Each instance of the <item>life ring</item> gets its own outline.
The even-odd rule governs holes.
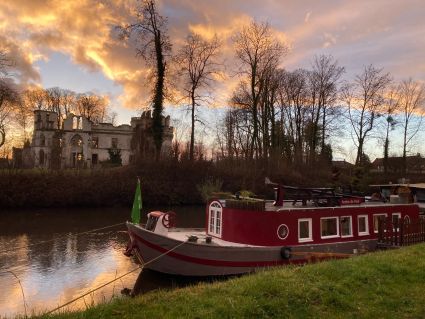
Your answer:
[[[165,213],[162,219],[162,223],[165,228],[171,228],[175,227],[176,218],[176,214],[174,212],[170,211],[169,211]]]
[[[282,247],[280,253],[282,258],[286,260],[291,258],[292,254],[292,248],[290,247]]]

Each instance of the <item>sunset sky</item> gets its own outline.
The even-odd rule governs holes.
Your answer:
[[[332,54],[346,70],[344,79],[349,80],[366,65],[371,64],[383,68],[397,80],[409,78],[419,81],[425,81],[425,2],[421,0],[326,1],[236,0],[163,0],[158,3],[161,14],[169,18],[169,32],[175,50],[190,30],[208,37],[215,33],[226,43],[222,52],[229,69],[227,78],[217,84],[215,94],[218,107],[225,106],[229,93],[236,83],[231,70],[233,55],[231,36],[252,18],[258,21],[269,21],[277,35],[289,45],[290,51],[282,61],[282,67],[291,70],[301,67],[308,67],[315,54]],[[119,115],[119,122],[126,123],[146,101],[146,74],[143,61],[135,57],[134,47],[117,38],[114,26],[130,21],[133,2],[122,0],[2,0],[0,4],[0,45],[8,49],[17,64],[16,77],[22,85],[37,84],[47,88],[57,86],[80,92],[92,91],[110,95],[112,107]]]

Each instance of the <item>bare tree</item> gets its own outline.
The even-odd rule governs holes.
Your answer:
[[[6,140],[7,127],[11,119],[12,113],[15,106],[19,101],[19,94],[13,83],[10,79],[0,79],[0,148],[5,144]]]
[[[268,23],[259,23],[252,21],[249,25],[245,26],[233,39],[235,44],[236,56],[240,64],[239,70],[240,74],[246,77],[246,83],[248,84],[249,102],[252,114],[253,128],[250,149],[250,158],[254,158],[254,151],[258,159],[259,134],[258,111],[259,103],[264,89],[265,77],[270,74],[270,70],[276,69],[282,57],[287,52],[287,47],[274,36],[271,28]]]
[[[384,133],[385,131],[384,144],[384,156],[383,160],[384,172],[387,173],[388,171],[389,145],[390,147],[390,132],[396,127],[397,123],[395,116],[398,112],[400,108],[399,99],[399,88],[393,85],[388,90],[385,95],[385,102],[383,106],[382,113],[384,121],[385,128]]]
[[[211,40],[204,40],[199,35],[191,33],[187,36],[186,41],[175,57],[175,61],[178,66],[177,74],[182,78],[183,82],[181,89],[189,101],[191,112],[191,130],[189,152],[189,159],[193,160],[194,156],[195,134],[196,108],[201,102],[207,100],[207,93],[202,91],[207,88],[214,81],[213,74],[218,74],[220,66],[216,59],[221,44],[216,36]]]
[[[399,102],[401,110],[401,124],[403,127],[403,172],[406,173],[407,167],[407,146],[416,135],[421,127],[424,112],[425,102],[425,89],[424,85],[410,79],[402,82],[399,88]]]
[[[10,59],[5,50],[1,50],[0,48],[0,75],[2,76],[6,76],[8,73],[8,69],[13,66],[13,61]]]
[[[163,105],[166,89],[165,85],[167,66],[166,60],[171,50],[171,43],[167,34],[167,19],[161,16],[158,12],[155,0],[139,0],[136,11],[136,22],[131,24],[126,25],[120,28],[123,36],[128,38],[133,34],[136,36],[140,46],[137,50],[137,54],[144,58],[147,63],[152,66],[154,82],[152,97],[153,113],[153,125],[152,130],[156,151],[156,158],[159,159],[163,140],[163,126],[162,121]]]
[[[380,110],[385,101],[384,96],[384,92],[386,88],[391,81],[390,75],[370,65],[365,67],[362,73],[356,76],[354,82],[345,86],[342,91],[342,100],[347,108],[347,117],[352,128],[353,139],[357,148],[356,165],[362,164],[364,156],[364,146],[371,132],[375,127],[377,117],[380,115]]]
[[[57,87],[53,87],[45,90],[45,98],[48,110],[55,112],[57,115],[57,127],[61,128],[62,123],[68,114],[76,111],[76,93],[70,90],[64,89]],[[89,96],[91,100],[98,96],[92,94],[84,94],[85,96]]]
[[[335,113],[334,105],[337,99],[339,82],[342,75],[345,71],[344,67],[340,67],[337,61],[331,56],[322,55],[320,56],[315,56],[312,67],[312,71],[308,73],[310,88],[311,101],[309,109],[311,114],[310,155],[310,160],[312,164],[314,164],[317,145],[318,141],[321,140],[321,153],[323,153],[325,149],[325,143],[327,135],[326,130],[327,130],[332,117]]]
[[[27,106],[29,109],[36,110],[47,110],[48,108],[47,100],[46,96],[46,92],[44,89],[40,88],[31,88],[33,89],[28,89],[24,91],[23,96],[24,102]]]
[[[106,98],[92,93],[84,93],[78,95],[76,99],[76,109],[79,115],[86,117],[89,121],[96,122],[103,122],[106,114],[107,104]]]
[[[26,104],[24,99],[20,98],[15,105],[13,109],[14,119],[17,125],[22,129],[22,133],[21,138],[22,136],[22,142],[24,143],[29,140],[30,133],[28,131],[31,129],[32,125],[31,125],[33,118],[33,109],[28,107],[29,105]]]
[[[308,71],[301,69],[292,72],[288,72],[281,70],[279,76],[280,81],[279,88],[280,121],[280,125],[282,128],[282,134],[285,134],[290,146],[289,160],[298,165],[302,164],[304,162],[305,146],[305,131],[308,121],[308,109],[310,98],[308,83]]]

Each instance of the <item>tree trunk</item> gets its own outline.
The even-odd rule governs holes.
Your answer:
[[[163,139],[163,129],[162,120],[164,89],[165,69],[165,65],[163,55],[161,41],[161,35],[159,30],[155,36],[155,42],[157,69],[157,76],[156,80],[154,96],[153,101],[153,135],[156,151],[156,160],[160,159],[161,150]]]
[[[403,147],[403,165],[402,170],[403,168],[403,174],[406,174],[407,172],[407,134],[408,122],[406,119],[405,124],[404,130]]]
[[[384,144],[384,157],[383,159],[384,173],[387,173],[388,171],[388,165],[389,141],[389,128],[390,124],[388,123],[387,122],[386,138]]]
[[[194,157],[194,143],[195,125],[195,101],[194,90],[192,90],[191,93],[191,100],[192,104],[191,115],[191,131],[190,144],[190,148],[189,157],[190,161],[193,161]]]
[[[5,143],[6,136],[5,131],[3,128],[0,128],[0,147],[2,147]]]
[[[359,142],[355,164],[358,165],[364,164],[362,163],[363,151],[363,143],[364,143],[362,138],[360,138],[358,142]]]

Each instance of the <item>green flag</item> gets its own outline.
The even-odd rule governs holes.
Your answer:
[[[132,220],[133,223],[138,224],[140,223],[140,212],[142,208],[142,201],[140,183],[140,179],[138,179],[135,195],[131,214]]]

